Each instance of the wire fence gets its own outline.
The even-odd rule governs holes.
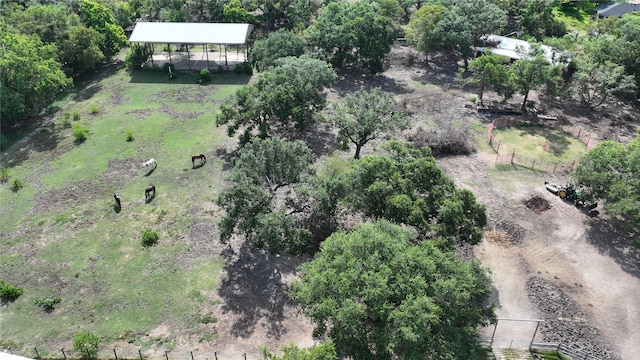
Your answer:
[[[165,351],[161,356],[155,355],[151,356],[147,354],[140,349],[136,351],[117,349],[116,348],[108,349],[100,348],[96,358],[106,360],[164,360],[228,360],[239,360],[256,359],[256,355],[248,358],[247,353],[239,353],[235,356],[231,357],[227,356],[222,356],[216,352],[203,354],[198,352],[191,351],[187,353],[178,353],[170,351]],[[56,351],[44,351],[35,347],[32,352],[19,355],[27,359],[50,360],[66,360],[79,359],[83,358],[82,354],[76,351],[62,348]]]
[[[554,162],[530,157],[518,152],[514,149],[496,139],[493,133],[494,128],[507,127],[521,125],[534,125],[554,128],[577,137],[585,144],[588,151],[598,145],[598,140],[594,138],[585,130],[578,126],[560,123],[557,118],[553,117],[532,115],[534,116],[505,116],[494,119],[488,126],[487,135],[489,144],[496,153],[495,164],[509,164],[546,172],[572,172],[579,163],[579,159],[562,162]]]

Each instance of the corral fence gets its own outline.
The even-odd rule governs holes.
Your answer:
[[[561,122],[555,117],[536,115],[529,116],[504,116],[494,119],[488,126],[487,134],[489,144],[496,153],[495,163],[510,164],[541,171],[550,172],[572,172],[578,164],[579,159],[562,162],[555,162],[547,161],[530,157],[518,152],[514,149],[496,139],[493,133],[494,128],[507,127],[521,125],[532,125],[548,127],[561,130],[574,136],[581,140],[586,146],[587,150],[590,150],[598,144],[598,140],[593,137],[585,130],[578,126],[565,124]]]
[[[202,353],[191,351],[187,353],[183,352],[178,353],[166,350],[160,358],[157,355],[149,356],[139,349],[137,351],[125,350],[117,350],[116,348],[108,349],[101,348],[96,359],[105,360],[190,360],[246,360],[256,358],[247,357],[247,353],[239,353],[235,356],[231,357],[227,356],[220,356],[217,352],[209,353]],[[73,360],[82,358],[82,354],[76,351],[62,348],[56,351],[42,351],[35,347],[32,353],[19,354],[24,358],[42,360]]]

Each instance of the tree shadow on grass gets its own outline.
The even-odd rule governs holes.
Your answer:
[[[593,218],[590,223],[590,227],[586,233],[586,241],[597,248],[599,252],[610,257],[626,272],[640,279],[640,249],[632,245],[633,235],[623,230],[621,224],[614,221]]]
[[[285,310],[295,304],[293,300],[287,293],[289,287],[285,281],[304,259],[285,256],[274,256],[257,249],[251,244],[245,242],[240,248],[234,252],[230,250],[225,254],[228,260],[223,271],[227,274],[223,280],[218,291],[220,297],[224,299],[223,311],[237,314],[238,318],[231,328],[231,333],[234,337],[247,338],[255,331],[256,326],[264,323],[268,324],[267,334],[277,340],[286,335],[283,323],[286,317]]]
[[[193,85],[198,83],[199,76],[197,72],[185,71],[173,71],[173,77],[169,78],[168,72],[162,71],[143,70],[139,71],[130,72],[130,83],[137,83],[172,84],[188,84]],[[245,85],[249,83],[251,76],[247,75],[231,73],[212,73],[210,81],[203,84],[200,86],[231,85]]]
[[[396,94],[404,94],[413,92],[413,90],[409,88],[405,84],[394,79],[381,74],[370,74],[354,68],[349,68],[337,70],[338,80],[337,84],[333,87],[342,97],[355,91],[362,90],[371,90],[375,88],[380,88],[384,91]]]
[[[55,149],[62,139],[60,132],[63,130],[56,129],[55,123],[51,122],[45,124],[38,128],[40,122],[27,128],[13,129],[7,131],[3,129],[3,134],[8,134],[11,138],[11,133],[15,131],[17,138],[22,137],[11,145],[2,155],[3,160],[2,167],[12,167],[20,165],[28,160],[31,154],[35,152],[46,152]],[[29,135],[20,135],[25,133]]]

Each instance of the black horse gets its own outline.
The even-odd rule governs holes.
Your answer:
[[[148,202],[152,199],[155,198],[156,193],[156,189],[154,185],[152,183],[150,186],[145,189],[145,201]]]
[[[119,196],[115,193],[114,192],[114,196],[113,194],[116,204],[116,208],[121,208],[121,200]]]

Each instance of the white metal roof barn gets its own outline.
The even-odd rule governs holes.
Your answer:
[[[223,64],[228,68],[228,62],[227,49],[235,50],[237,62],[244,62],[248,57],[247,41],[254,27],[252,24],[223,23],[187,23],[165,22],[137,22],[129,39],[130,43],[141,43],[151,52],[150,61],[154,67],[154,58],[158,62],[164,62],[165,58],[170,64],[177,65],[186,57],[186,63],[190,69],[199,62],[206,63],[206,68],[211,68],[209,56],[213,52],[211,61],[215,64]],[[160,53],[167,52],[169,57],[161,55],[154,56],[156,49],[155,44],[167,44]],[[193,52],[194,45],[203,45],[203,52]],[[206,49],[211,45],[217,45],[220,49],[219,53],[213,49]],[[172,54],[171,45],[178,45],[179,49],[175,49]]]

